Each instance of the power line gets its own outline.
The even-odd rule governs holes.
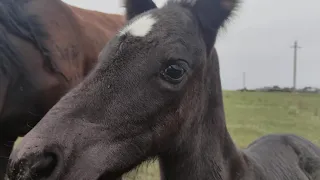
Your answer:
[[[296,89],[296,85],[297,83],[296,84],[297,77],[296,79],[297,75],[297,53],[298,49],[302,48],[298,46],[298,42],[296,41],[295,41],[293,46],[290,47],[294,49],[293,64],[293,91],[297,90]]]

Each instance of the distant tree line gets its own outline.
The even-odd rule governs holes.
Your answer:
[[[292,88],[286,87],[282,87],[275,85],[276,86],[264,87],[255,89],[251,89],[243,88],[237,91],[260,92],[292,92],[295,90]],[[301,89],[296,89],[295,92],[304,93],[315,93],[320,94],[320,88],[317,88],[308,86]]]

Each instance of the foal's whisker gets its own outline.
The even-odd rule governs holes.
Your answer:
[[[1,159],[9,159],[9,156],[0,156]]]
[[[27,127],[32,128],[33,128],[33,127],[29,125],[29,122],[25,123],[27,124]]]
[[[42,115],[37,114],[30,111],[28,111],[28,113],[34,116],[38,116],[41,117]]]

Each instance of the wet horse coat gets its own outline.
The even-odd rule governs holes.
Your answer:
[[[121,15],[106,14],[82,9],[68,5],[59,0],[1,0],[0,3],[0,179],[2,179],[4,174],[6,163],[10,154],[13,144],[17,137],[26,134],[67,91],[83,80],[83,79],[95,65],[99,54],[104,45],[124,24],[124,19]]]
[[[267,135],[258,139],[242,151],[236,147],[226,127],[218,57],[214,46],[218,31],[238,4],[237,0],[173,0],[159,10],[151,0],[126,0],[128,24],[104,47],[99,59],[99,63],[86,79],[75,88],[64,96],[26,136],[10,157],[10,166],[8,170],[8,178],[12,180],[45,179],[71,180],[76,179],[114,179],[150,158],[159,157],[162,179],[167,180],[313,180],[320,180],[320,149],[308,140],[294,135],[284,134]]]

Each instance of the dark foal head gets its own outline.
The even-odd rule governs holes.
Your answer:
[[[201,119],[206,115],[208,100],[214,94],[217,103],[213,102],[214,106],[221,105],[221,91],[217,57],[213,47],[218,30],[229,16],[236,3],[231,0],[191,0],[171,1],[161,9],[157,9],[153,1],[143,0],[127,0],[126,5],[129,22],[105,47],[99,57],[99,63],[93,71],[84,81],[65,96],[55,105],[33,130],[28,133],[15,151],[11,154],[10,165],[8,175],[10,179],[40,179],[46,177],[52,179],[96,179],[101,178],[114,179],[133,168],[146,159],[174,149],[179,144],[187,140],[189,130],[196,124],[196,120]]]

